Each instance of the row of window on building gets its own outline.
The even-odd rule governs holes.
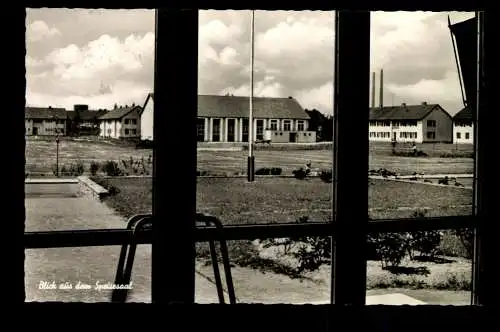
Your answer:
[[[369,135],[370,138],[389,138],[391,137],[390,132],[370,132]],[[416,139],[417,137],[417,132],[399,132],[399,138],[408,139]]]

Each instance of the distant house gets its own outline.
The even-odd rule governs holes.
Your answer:
[[[453,135],[454,143],[459,144],[473,144],[474,140],[473,136],[474,134],[474,129],[473,114],[470,108],[466,107],[459,111],[453,118]]]
[[[153,141],[153,125],[154,95],[153,93],[149,93],[147,96],[140,115],[141,131],[141,140],[148,140]]]
[[[105,114],[108,111],[104,109],[94,110],[89,110],[87,105],[74,105],[74,109],[71,111],[67,111],[67,131],[68,135],[76,134],[79,135],[99,135],[100,130],[99,125],[99,117]]]
[[[139,106],[134,106],[130,107],[126,106],[124,107],[117,107],[98,117],[100,132],[98,136],[108,138],[140,138],[140,114],[143,109]]]
[[[308,131],[310,118],[298,101],[291,97],[283,98],[254,97],[253,102],[254,109],[253,114],[254,120],[253,127],[254,141],[268,140],[272,142],[316,142],[316,131]],[[197,141],[202,142],[249,142],[249,97],[235,96],[205,95],[198,95]],[[148,94],[141,116],[142,139],[152,139],[153,127],[153,94]]]
[[[66,135],[66,123],[67,117],[65,108],[53,108],[49,106],[48,108],[36,107],[25,107],[25,134],[29,136],[42,136]]]
[[[369,123],[369,141],[390,142],[394,140],[397,142],[412,142],[419,143],[442,142],[452,143],[453,139],[453,123],[452,118],[439,104],[428,104],[425,102],[419,105],[407,105],[404,103],[399,106],[379,107],[370,108]]]

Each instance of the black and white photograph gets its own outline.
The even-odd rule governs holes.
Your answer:
[[[367,305],[475,305],[474,284],[477,233],[460,220],[478,215],[476,150],[478,102],[477,55],[478,12],[380,11],[346,14],[336,11],[193,10],[190,16],[198,19],[197,56],[192,33],[173,37],[177,43],[184,37],[191,50],[169,43],[168,32],[160,9],[103,9],[26,8],[25,200],[25,233],[37,239],[25,248],[25,302],[152,302],[153,262],[152,233],[158,223],[189,223],[202,238],[193,239],[194,303],[328,304],[352,301],[348,290],[356,283],[367,295],[358,300]],[[171,220],[157,215],[185,197],[196,197],[195,220]],[[181,65],[196,57],[198,70],[186,69],[186,75],[197,75],[197,92],[185,92]],[[350,40],[349,31],[358,15],[370,26],[360,40]],[[190,228],[175,225],[168,240],[172,258],[190,245],[178,249],[171,243],[182,243],[184,234],[176,230]],[[186,266],[166,262],[170,283],[186,274]],[[185,177],[186,187],[167,188],[169,178]],[[183,150],[196,157],[196,172],[178,153]],[[166,90],[179,80],[179,94]],[[190,184],[196,182],[196,195],[188,193]],[[185,57],[182,63],[168,61]]]

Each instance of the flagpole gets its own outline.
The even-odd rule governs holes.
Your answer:
[[[249,132],[248,139],[249,137],[248,148],[248,167],[247,171],[248,175],[248,181],[253,183],[254,179],[254,168],[255,164],[253,152],[253,105],[254,83],[254,9],[251,12],[251,27],[250,31],[251,45],[250,73],[250,86],[249,109]]]

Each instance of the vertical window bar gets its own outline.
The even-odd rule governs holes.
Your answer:
[[[495,109],[497,102],[496,94],[498,90],[499,78],[495,68],[498,55],[496,44],[496,30],[499,15],[495,12],[478,12],[480,33],[478,41],[479,49],[479,73],[478,96],[479,100],[476,114],[477,118],[475,132],[477,141],[476,164],[476,170],[478,178],[476,182],[476,193],[478,224],[475,245],[475,259],[477,263],[473,283],[474,297],[474,304],[493,306],[497,304],[498,298],[497,275],[495,271],[498,263],[498,233],[497,229],[498,219],[498,203],[497,194],[499,185],[498,168],[496,158],[499,143],[493,139],[491,134],[497,131],[498,113]]]
[[[366,290],[366,252],[368,213],[368,157],[369,147],[366,135],[368,131],[370,84],[370,11],[337,11],[335,18],[335,42],[334,125],[334,167],[335,177],[334,226],[337,232],[337,237],[333,250],[334,258],[332,266],[332,303],[344,305],[344,304],[361,305],[365,304]]]
[[[154,166],[153,213],[155,222],[153,227],[152,276],[152,303],[194,303],[195,269],[195,253],[194,238],[196,195],[196,145],[198,42],[198,10],[182,10],[156,9],[156,40],[154,94]]]

